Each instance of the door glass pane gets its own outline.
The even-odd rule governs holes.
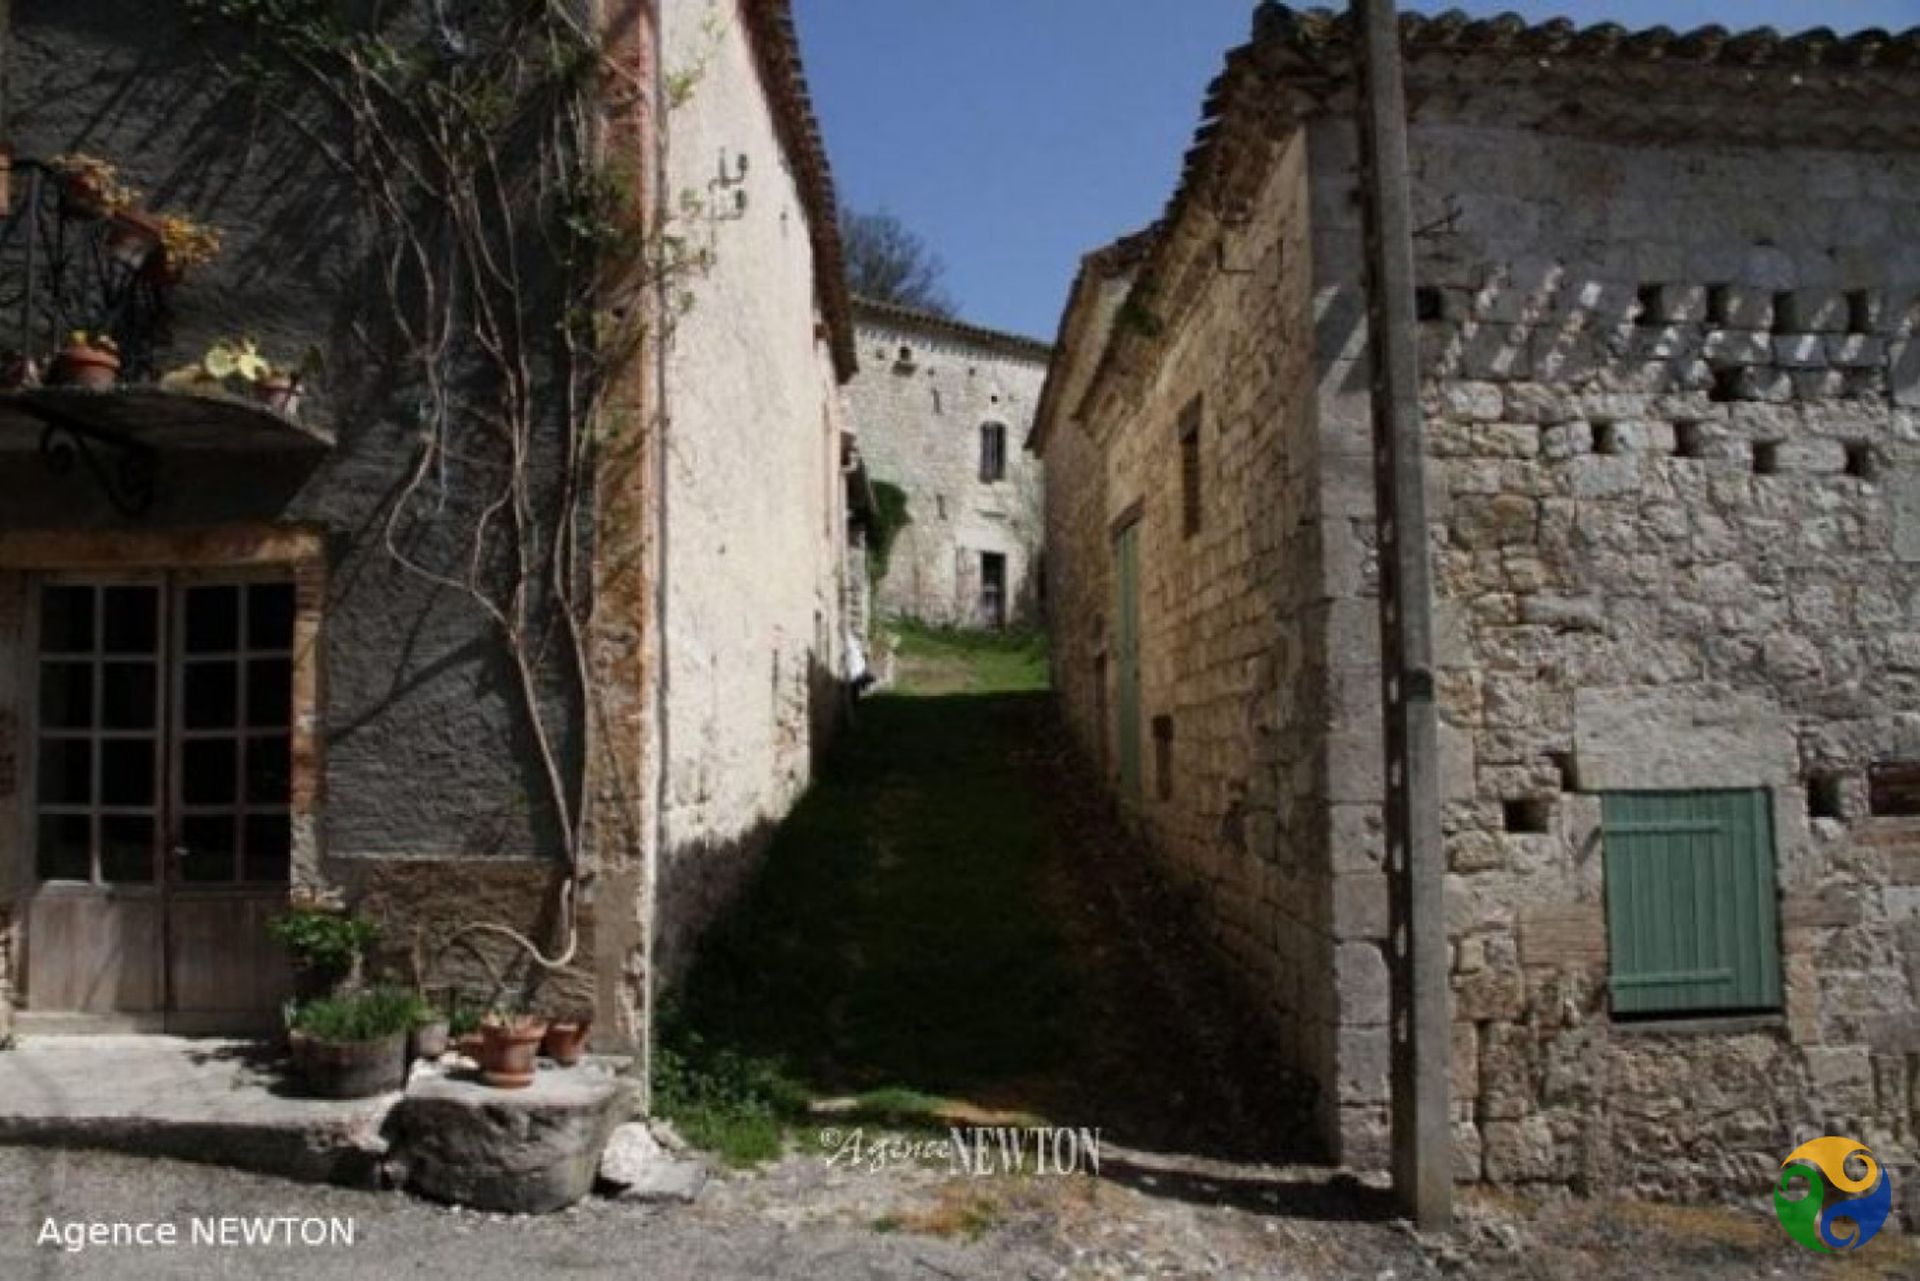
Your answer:
[[[137,807],[153,805],[155,771],[154,744],[152,739],[113,739],[101,741],[101,801],[104,805]]]
[[[189,805],[230,805],[236,801],[237,744],[231,739],[199,739],[185,741],[181,746],[181,794],[183,802]]]
[[[250,804],[284,806],[290,801],[290,741],[283,736],[250,738],[246,766],[246,799]]]
[[[42,589],[41,600],[41,652],[46,653],[92,653],[95,649],[94,607],[95,589],[85,586],[49,586]]]
[[[290,724],[291,666],[287,659],[257,659],[248,662],[247,681],[247,722],[251,728],[283,728]]]
[[[84,816],[62,815],[41,815],[38,824],[38,873],[41,879],[87,881],[91,879],[90,837],[90,820]]]
[[[42,664],[40,676],[40,713],[42,726],[51,729],[74,728],[84,729],[92,727],[93,689],[93,667],[91,663],[48,662]]]
[[[234,875],[234,850],[235,824],[233,818],[222,816],[191,816],[182,821],[182,844],[186,851],[179,864],[181,880],[192,883],[213,883],[232,882]]]
[[[294,590],[292,584],[262,584],[249,587],[247,595],[247,632],[248,648],[255,650],[290,650],[292,645],[294,614]]]
[[[232,586],[190,588],[185,593],[185,648],[188,653],[231,652],[239,648],[240,588]]]
[[[108,662],[102,667],[102,724],[105,729],[155,729],[157,712],[155,664],[151,662]]]
[[[87,739],[60,739],[42,738],[38,756],[38,797],[42,804],[63,805],[87,805],[93,800],[91,783],[92,741]]]
[[[245,879],[254,882],[283,883],[289,879],[290,820],[286,814],[250,815],[245,822],[245,848],[244,855]]]
[[[151,587],[107,587],[103,593],[103,639],[105,652],[110,653],[151,655],[158,650],[158,590]]]
[[[154,819],[146,816],[106,816],[101,820],[102,836],[101,864],[103,880],[109,883],[151,883],[154,879]]]
[[[235,727],[238,714],[237,688],[238,664],[233,662],[197,662],[186,665],[184,673],[182,723],[186,729],[222,729]]]

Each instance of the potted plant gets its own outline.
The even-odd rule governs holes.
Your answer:
[[[478,1062],[483,1051],[483,1038],[481,1032],[482,1016],[474,1010],[454,1004],[449,1015],[449,1033],[455,1050]]]
[[[530,1015],[493,1011],[482,1020],[479,1063],[482,1078],[488,1085],[503,1089],[526,1088],[533,1083],[536,1070],[535,1056],[547,1029],[546,1020]]]
[[[318,349],[312,349],[297,367],[277,367],[262,356],[255,342],[248,337],[213,343],[199,362],[168,373],[161,380],[164,387],[193,391],[222,390],[249,395],[273,411],[287,417],[296,418],[307,379],[320,368]]]
[[[149,277],[157,283],[170,286],[178,283],[189,269],[203,265],[216,257],[222,247],[222,236],[218,229],[195,221],[183,215],[165,214],[158,217],[159,253],[148,260],[146,269]]]
[[[53,368],[53,380],[56,384],[79,387],[92,390],[109,390],[116,384],[121,365],[117,344],[110,336],[77,330],[69,335],[66,345],[57,353]]]
[[[290,1046],[295,1067],[310,1093],[327,1098],[358,1098],[398,1090],[405,1084],[407,1036],[422,1016],[424,1004],[416,994],[403,988],[386,987],[321,998],[296,1007],[290,1026]]]
[[[292,964],[296,999],[305,1001],[328,995],[361,968],[367,950],[379,933],[376,926],[349,914],[316,907],[297,907],[268,923],[269,932],[287,951]]]
[[[54,157],[49,166],[56,173],[60,186],[60,207],[64,216],[79,221],[94,221],[133,206],[139,200],[139,193],[121,183],[116,167],[107,161],[81,152]]]
[[[541,1044],[541,1052],[560,1066],[570,1067],[580,1062],[591,1027],[591,1018],[582,1016],[556,1018],[549,1023]]]

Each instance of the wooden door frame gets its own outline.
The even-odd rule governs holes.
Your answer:
[[[25,1003],[14,1018],[22,1033],[168,1030],[165,997],[158,1015],[102,1015],[33,1009],[33,942],[28,925],[32,901],[45,891],[37,874],[33,766],[38,734],[38,584],[47,576],[169,575],[273,573],[294,584],[295,608],[290,700],[289,895],[295,899],[320,884],[319,814],[324,766],[320,719],[323,680],[321,633],[327,579],[325,532],[316,525],[249,524],[160,530],[0,531],[0,572],[21,575],[28,604],[19,639],[19,758],[29,763],[18,772],[17,864],[8,876],[19,892],[14,914],[16,991]],[[226,1030],[223,1025],[170,1030]]]

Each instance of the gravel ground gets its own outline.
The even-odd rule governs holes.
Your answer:
[[[1461,1230],[1444,1240],[1423,1241],[1399,1224],[1378,1219],[1377,1191],[1278,1169],[1246,1182],[1170,1178],[953,1178],[942,1168],[907,1164],[874,1171],[832,1166],[817,1156],[792,1156],[754,1173],[717,1178],[695,1206],[655,1207],[594,1200],[559,1215],[518,1220],[449,1210],[402,1196],[303,1186],[216,1168],[102,1154],[0,1149],[0,1276],[15,1281],[67,1278],[354,1278],[429,1275],[472,1280],[590,1276],[752,1278],[1346,1278],[1387,1281],[1454,1275],[1523,1278],[1911,1277],[1920,1274],[1914,1241],[1883,1234],[1847,1260],[1813,1257],[1786,1240],[1761,1207],[1719,1211],[1562,1199],[1539,1204],[1474,1195],[1464,1201]],[[193,1245],[186,1240],[195,1216],[341,1217],[354,1227],[352,1245]],[[183,1239],[173,1247],[96,1246],[71,1254],[35,1242],[49,1216],[58,1224],[172,1223]]]

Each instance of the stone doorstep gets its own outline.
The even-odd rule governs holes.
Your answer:
[[[449,1066],[415,1064],[406,1091],[357,1100],[314,1099],[282,1091],[282,1071],[249,1042],[157,1036],[35,1036],[0,1054],[0,1144],[88,1149],[220,1165],[298,1181],[374,1189],[400,1185],[433,1197],[487,1209],[537,1213],[562,1208],[592,1191],[605,1144],[616,1128],[637,1116],[638,1087],[626,1074],[630,1059],[589,1055],[577,1069],[542,1068],[533,1086],[519,1091],[491,1089],[459,1069],[463,1061],[449,1056]]]

